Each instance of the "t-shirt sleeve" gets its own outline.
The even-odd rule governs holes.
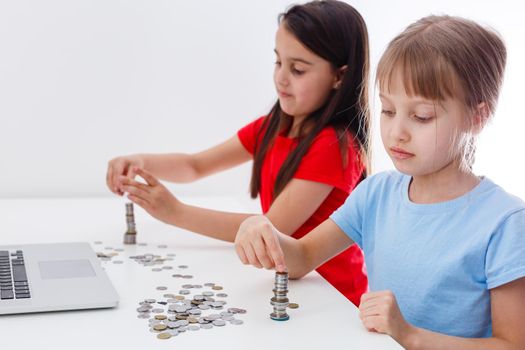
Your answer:
[[[362,239],[365,205],[367,202],[367,195],[369,184],[369,178],[367,178],[358,185],[347,198],[344,204],[331,215],[330,219],[335,222],[337,226],[356,243],[363,249],[363,239]]]
[[[238,130],[237,135],[241,143],[246,149],[249,153],[253,155],[255,151],[255,148],[257,144],[257,137],[264,121],[265,117],[263,116],[250,123]]]
[[[318,182],[330,185],[349,193],[355,183],[361,172],[358,166],[359,161],[352,143],[348,150],[348,163],[345,168],[343,165],[342,156],[338,140],[334,129],[327,129],[322,131],[314,141],[302,159],[300,164],[294,176],[294,178]]]
[[[525,277],[525,209],[522,209],[510,215],[492,236],[489,242],[486,257],[485,271],[487,280],[487,285],[488,289],[495,288],[520,278]]]

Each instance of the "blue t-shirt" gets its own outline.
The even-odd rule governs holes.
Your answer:
[[[371,291],[390,290],[394,293],[401,311],[406,320],[415,326],[445,334],[466,337],[488,337],[492,335],[491,311],[489,290],[525,276],[525,203],[520,199],[507,193],[487,178],[483,178],[479,184],[467,194],[453,200],[432,204],[415,204],[408,199],[408,189],[411,177],[397,172],[384,172],[368,178],[359,185],[331,218],[345,233],[363,249],[369,278],[369,283]]]

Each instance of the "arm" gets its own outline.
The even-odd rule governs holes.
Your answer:
[[[288,271],[290,278],[300,278],[343,250],[350,246],[354,242],[329,218],[301,239],[297,240],[278,231],[265,216],[254,216],[243,222],[240,227],[235,240],[235,247],[240,260],[245,264],[250,264],[260,268],[270,269],[274,268],[278,271]]]
[[[107,179],[106,179],[108,187],[115,193],[121,195],[119,177],[123,175],[133,179],[135,175],[131,169],[135,167],[143,168],[157,178],[173,182],[185,183],[191,182],[214,173],[228,169],[245,162],[251,159],[251,155],[244,147],[236,135],[222,143],[204,151],[194,154],[172,153],[174,154],[140,154],[118,157],[111,160],[108,164]]]
[[[419,328],[407,323],[402,317],[393,293],[388,291],[370,293],[363,295],[360,307],[360,315],[364,325],[367,329],[390,335],[405,348],[410,349],[504,349],[525,349],[525,335],[523,329],[525,322],[525,277],[490,290],[491,301],[491,312],[493,336],[489,338],[465,338],[446,335]]]
[[[194,232],[218,239],[233,242],[240,225],[244,220],[256,214],[246,213],[235,213],[206,209],[185,204],[173,196],[157,179],[147,172],[139,168],[136,173],[145,179],[149,183],[145,185],[126,177],[119,179],[124,185],[121,191],[130,193],[129,199],[141,206],[153,216],[166,223]],[[291,234],[307,220],[326,198],[332,190],[331,186],[306,180],[292,179],[274,202],[267,215],[273,223],[287,234]]]

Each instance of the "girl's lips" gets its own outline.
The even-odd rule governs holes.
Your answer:
[[[286,98],[291,97],[292,95],[279,91],[278,93],[279,97]]]
[[[399,159],[406,159],[410,158],[414,156],[414,154],[407,152],[402,149],[394,147],[391,147],[390,150],[391,153],[394,158]]]

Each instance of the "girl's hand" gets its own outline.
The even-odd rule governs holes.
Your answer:
[[[264,215],[250,217],[242,222],[235,239],[235,248],[238,255],[243,264],[249,264],[258,268],[275,269],[281,273],[287,270],[282,249],[280,244],[279,237],[280,233]]]
[[[166,223],[171,223],[173,215],[181,203],[170,193],[168,189],[157,180],[154,176],[142,169],[134,166],[131,171],[145,180],[147,184],[141,183],[131,178],[122,175],[119,179],[121,192],[128,192],[128,197],[132,202],[137,204],[147,211],[152,216]]]
[[[109,189],[114,193],[121,196],[124,194],[121,190],[120,176],[124,176],[133,179],[135,175],[131,170],[133,167],[144,168],[144,161],[140,156],[136,155],[132,155],[130,156],[124,156],[115,158],[109,161],[108,166],[106,177],[106,182]]]
[[[366,329],[370,331],[388,334],[397,341],[407,336],[412,327],[403,317],[398,306],[395,296],[392,291],[386,291],[372,292],[363,294],[361,298],[361,303],[359,307],[360,313],[360,317]]]

